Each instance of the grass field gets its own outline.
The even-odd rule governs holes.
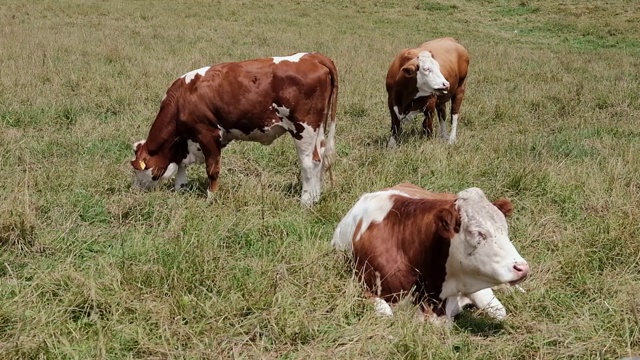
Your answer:
[[[377,0],[195,1],[2,0],[0,14],[0,359],[168,358],[395,359],[613,359],[640,353],[640,7],[639,1]],[[394,320],[377,318],[344,264],[335,258],[329,244],[335,225],[361,194],[404,181],[439,191],[456,192],[473,185],[483,188],[490,198],[510,196],[516,211],[510,222],[512,239],[532,268],[532,276],[522,284],[527,293],[497,292],[511,315],[501,324],[467,310],[451,330],[413,321],[413,307],[402,303]],[[299,206],[299,168],[292,140],[284,137],[269,147],[237,141],[223,151],[220,190],[211,204],[205,200],[207,180],[202,166],[189,168],[190,188],[183,194],[172,193],[168,185],[148,194],[131,189],[131,143],[145,137],[167,86],[184,72],[214,63],[318,50],[334,59],[341,76],[338,113],[336,181],[312,210]],[[470,75],[456,145],[420,137],[420,120],[406,127],[398,149],[385,150],[390,128],[383,82],[387,68],[397,51],[446,34],[457,38],[471,53]]]

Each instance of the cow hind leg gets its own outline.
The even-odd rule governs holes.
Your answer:
[[[323,150],[320,145],[320,129],[315,130],[310,126],[303,124],[305,130],[300,134],[300,138],[295,138],[295,144],[301,168],[302,191],[301,198],[302,205],[311,205],[315,203],[319,200],[321,192],[323,167]]]
[[[205,159],[206,171],[209,181],[209,186],[207,192],[207,197],[211,200],[213,193],[217,191],[219,186],[218,182],[220,171],[221,143],[221,137],[218,132],[214,132],[201,137],[198,141],[200,145]]]

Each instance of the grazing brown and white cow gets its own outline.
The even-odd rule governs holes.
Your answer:
[[[294,139],[301,167],[302,179],[301,203],[312,204],[319,200],[321,192],[323,169],[328,171],[335,157],[335,120],[338,89],[338,73],[332,60],[320,53],[298,53],[293,55],[219,64],[186,73],[172,83],[161,103],[159,112],[149,132],[147,139],[134,144],[135,158],[131,163],[135,174],[134,185],[143,188],[153,188],[160,180],[169,178],[177,172],[175,185],[177,189],[186,184],[186,166],[192,163],[205,162],[209,182],[208,195],[217,190],[220,167],[221,150],[232,140],[253,141],[268,145],[285,133],[290,133]]]
[[[386,79],[386,87],[388,94],[388,104],[392,121],[392,135],[389,142],[389,147],[394,147],[396,143],[395,137],[401,129],[401,121],[410,119],[421,113],[426,115],[422,125],[426,135],[431,136],[433,132],[433,122],[434,110],[437,110],[439,121],[439,131],[441,138],[451,143],[455,143],[459,111],[464,95],[469,62],[469,55],[466,49],[453,38],[447,37],[426,42],[414,49],[404,49],[393,61],[389,68]],[[451,102],[451,133],[447,136],[446,125],[446,106],[447,102]]]
[[[415,185],[403,183],[387,189],[362,195],[337,226],[331,244],[337,249],[351,254],[359,278],[364,281],[369,295],[374,300],[377,312],[384,315],[393,315],[389,303],[395,303],[404,295],[413,292],[415,302],[421,306],[421,314],[427,318],[451,320],[467,304],[474,304],[494,318],[501,319],[507,315],[505,309],[495,297],[491,287],[503,284],[515,285],[525,279],[529,271],[529,266],[510,242],[506,218],[513,210],[511,202],[503,197],[491,203],[479,188],[470,188],[455,194],[429,192]]]

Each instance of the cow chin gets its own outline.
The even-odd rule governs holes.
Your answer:
[[[154,181],[152,178],[152,169],[140,170],[135,170],[134,168],[133,185],[134,187],[139,189],[146,190],[151,190],[157,185],[158,181]]]

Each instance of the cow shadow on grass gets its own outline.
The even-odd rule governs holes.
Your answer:
[[[267,192],[273,190],[282,194],[287,199],[291,198],[292,199],[300,198],[302,190],[301,182],[299,180],[295,181],[286,182],[280,185],[268,184],[261,184],[266,188],[255,188],[257,196],[261,196],[262,192]],[[188,185],[181,190],[182,193],[207,197],[207,192],[209,185],[209,181],[205,176],[200,179],[189,180]],[[169,191],[173,191],[173,184],[168,182],[169,184],[165,186],[164,190]],[[223,193],[230,189],[217,190]]]
[[[464,311],[455,317],[455,326],[461,330],[472,334],[487,337],[499,335],[505,331],[504,323],[490,318],[483,314],[479,314],[473,309],[465,309]]]
[[[424,141],[429,141],[438,140],[433,136],[426,136],[424,132],[420,126],[406,126],[406,128],[400,133],[396,136],[396,148],[403,145],[408,144]],[[375,136],[370,140],[366,142],[366,145],[381,149],[394,149],[387,146],[391,137],[391,131]]]

